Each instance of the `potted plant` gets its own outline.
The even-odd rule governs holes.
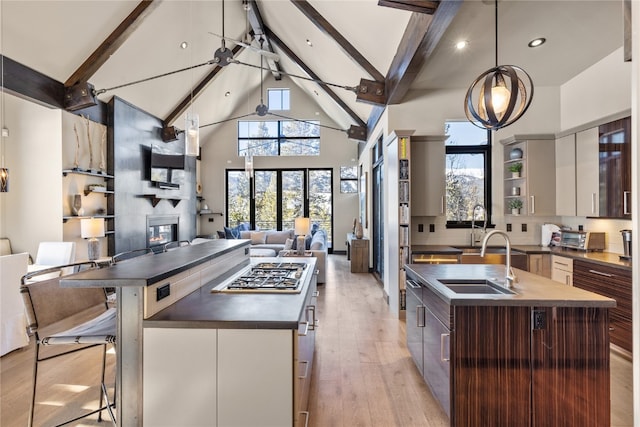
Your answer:
[[[509,165],[508,169],[512,174],[512,178],[519,178],[523,166],[521,162],[517,162]]]
[[[520,214],[520,210],[523,206],[523,203],[521,199],[517,198],[513,199],[512,199],[508,201],[508,206],[511,210],[512,215],[518,215]]]

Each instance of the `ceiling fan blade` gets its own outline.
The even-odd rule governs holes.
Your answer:
[[[227,37],[224,37],[218,34],[212,32],[208,33],[221,39],[249,49],[263,56],[268,59],[278,62],[280,58],[278,54],[265,50],[256,47],[252,45],[239,40]]]

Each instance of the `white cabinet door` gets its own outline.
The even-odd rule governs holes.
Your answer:
[[[218,334],[218,424],[225,427],[266,426],[293,426],[293,375],[294,371],[293,350],[294,333],[298,331],[286,330],[244,329],[219,329]]]
[[[558,282],[571,286],[573,285],[572,281],[573,271],[573,260],[570,258],[552,255],[551,262],[552,266],[551,275],[551,279]]]
[[[527,215],[550,216],[555,215],[555,176],[554,172],[555,164],[554,158],[555,154],[555,141],[551,139],[527,140],[525,150],[526,162],[526,166],[525,177],[527,182],[526,201],[525,203]]]
[[[570,134],[556,140],[555,144],[556,192],[556,215],[561,216],[576,216],[576,134]]]
[[[145,328],[143,350],[143,425],[149,427],[197,427],[216,426],[217,409],[216,388],[216,329]]]
[[[444,137],[429,137],[413,136],[411,140],[411,212],[411,216],[445,216],[445,152]]]
[[[599,141],[599,129],[595,127],[576,134],[576,214],[579,216],[599,216],[599,149],[598,145]]]

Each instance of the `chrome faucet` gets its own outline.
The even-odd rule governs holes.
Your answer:
[[[475,226],[476,211],[478,208],[482,212],[484,219],[484,223],[482,228],[483,232],[483,236],[486,232],[487,224],[487,214],[486,210],[482,204],[478,204],[473,207],[472,213],[471,228],[471,247],[475,247],[475,244],[480,242],[480,239],[476,240],[475,234],[476,224]]]
[[[488,240],[493,236],[497,234],[503,236],[506,242],[506,268],[504,285],[507,289],[511,289],[514,282],[517,282],[517,278],[511,266],[511,246],[509,238],[506,232],[499,230],[494,230],[485,235],[482,244],[481,252],[480,256],[484,257]]]

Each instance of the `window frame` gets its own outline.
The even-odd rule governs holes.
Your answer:
[[[269,111],[291,111],[291,90],[288,88],[267,88],[267,102]],[[271,97],[271,93],[274,93],[277,92],[281,95],[279,96],[280,100],[280,108],[271,107],[270,103]],[[284,108],[283,102],[284,96],[285,91],[288,95],[288,108]]]
[[[262,141],[267,142],[274,141],[277,145],[277,154],[265,154],[261,153],[252,155],[271,157],[307,156],[312,157],[320,155],[321,145],[320,124],[319,120],[309,120],[305,122],[318,127],[319,132],[317,136],[285,136],[283,130],[283,124],[297,120],[286,119],[282,120],[237,120],[237,152],[238,156],[242,157],[248,154],[250,150],[250,141]],[[277,130],[277,136],[253,137],[240,137],[240,126],[245,123],[275,123]],[[317,153],[307,154],[300,154],[282,155],[282,148],[283,144],[291,143],[293,141],[298,141],[302,142],[309,141],[317,141]],[[241,141],[247,141],[247,149],[242,153],[240,147]]]
[[[446,156],[450,154],[484,154],[484,199],[483,203],[487,217],[487,228],[494,228],[495,226],[492,221],[492,163],[493,133],[487,129],[487,144],[481,145],[477,144],[473,145],[445,145],[445,163],[446,161]],[[471,228],[472,220],[454,221],[447,220],[445,227],[454,229],[457,228]]]
[[[340,166],[340,193],[343,194],[356,194],[359,192],[358,187],[359,187],[358,172],[358,167],[354,165],[355,166]],[[345,181],[351,182],[351,181],[355,182],[355,191],[351,191],[347,192],[343,191],[342,186],[342,182]],[[344,178],[342,173],[344,168],[345,170],[346,168],[353,169],[355,169],[355,173],[353,178]]]

